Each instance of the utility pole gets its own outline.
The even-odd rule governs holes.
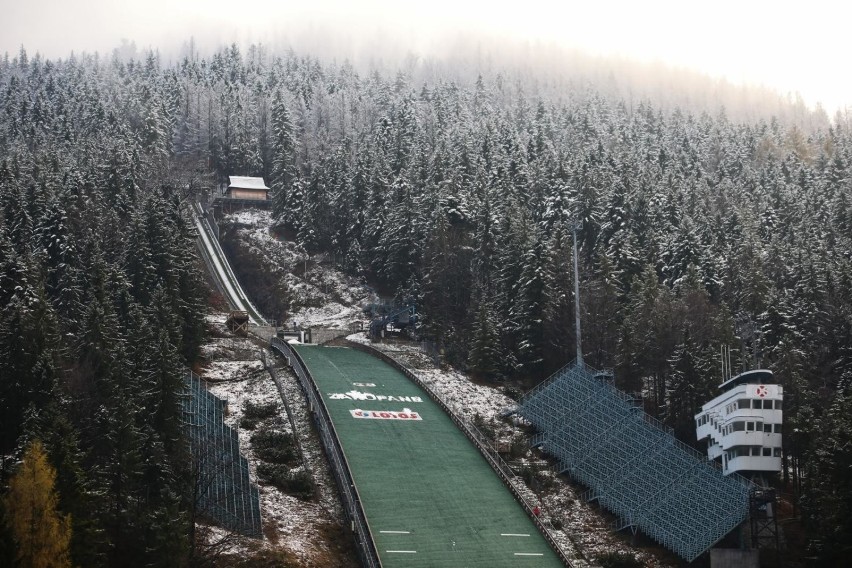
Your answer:
[[[574,273],[575,318],[576,334],[576,361],[578,365],[583,365],[581,330],[580,301],[579,290],[579,274],[578,265],[577,242],[577,233],[580,223],[575,221],[572,228],[573,232],[573,251]]]

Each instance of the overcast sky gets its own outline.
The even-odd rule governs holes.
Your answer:
[[[798,91],[811,106],[819,100],[831,115],[837,108],[852,103],[852,77],[848,62],[852,6],[836,0],[791,1],[785,0],[585,0],[421,0],[414,2],[403,0],[141,0],[0,0],[0,52],[16,53],[22,43],[31,54],[37,51],[48,57],[65,57],[73,50],[110,52],[124,39],[169,53],[193,36],[202,46],[234,41],[292,41],[297,48],[324,42],[346,49],[368,44],[373,50],[387,39],[421,54],[439,53],[446,38],[465,34],[558,44],[604,55],[616,55],[694,69],[735,82],[769,86],[785,94]]]

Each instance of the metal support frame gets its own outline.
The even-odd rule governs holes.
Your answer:
[[[214,211],[218,211],[223,214],[227,214],[247,208],[251,208],[268,210],[272,208],[272,199],[246,199],[223,197],[216,197],[211,204]]]
[[[579,273],[578,264],[577,241],[577,232],[580,226],[580,222],[575,222],[573,226],[573,257],[574,279],[575,312],[576,354],[576,359],[579,364],[583,362],[582,350],[581,327],[580,297],[579,294]]]
[[[615,388],[605,375],[578,361],[565,367],[525,396],[519,406],[519,414],[534,425],[541,433],[535,440],[544,451],[556,459],[559,469],[591,488],[587,495],[618,516],[617,528],[638,529],[689,561],[694,560],[747,518],[750,483],[739,475],[723,476],[720,469],[696,451],[675,439],[669,429],[637,408],[632,397]]]
[[[749,515],[751,538],[751,544],[753,548],[775,550],[776,566],[781,567],[780,535],[777,523],[777,494],[775,489],[756,486],[749,493]]]

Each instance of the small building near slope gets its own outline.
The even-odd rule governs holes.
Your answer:
[[[231,199],[252,200],[265,201],[269,199],[269,194],[270,188],[266,186],[263,178],[259,177],[229,176],[229,183],[224,196]]]

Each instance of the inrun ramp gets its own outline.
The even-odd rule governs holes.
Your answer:
[[[604,373],[600,373],[581,363],[567,366],[527,394],[521,401],[518,412],[539,430],[533,442],[558,460],[561,470],[591,488],[591,497],[620,517],[619,528],[638,529],[690,562],[702,554],[747,519],[750,483],[738,475],[725,476],[702,455],[679,441],[658,422],[638,408],[630,396],[615,388]]]
[[[382,564],[385,568],[402,567],[555,567],[563,565],[541,534],[476,448],[441,409],[422,390],[394,368],[367,354],[348,347],[294,346],[308,368],[327,407],[352,474]]]
[[[263,326],[267,323],[245,294],[231,268],[226,256],[223,251],[207,220],[199,203],[194,203],[193,208],[194,217],[198,236],[198,244],[209,272],[222,292],[232,309],[246,312],[249,316],[252,325]]]

